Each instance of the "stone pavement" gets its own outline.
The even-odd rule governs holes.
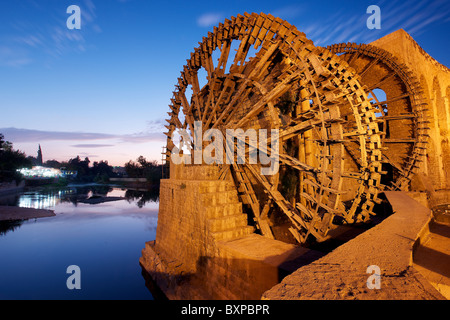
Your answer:
[[[432,238],[428,241],[428,225],[432,218],[431,210],[427,208],[408,196],[405,192],[384,192],[393,208],[394,213],[376,226],[344,244],[325,256],[301,268],[285,278],[282,282],[263,294],[262,299],[356,299],[407,300],[446,299],[443,295],[438,292],[422,274],[413,267],[413,252],[418,243],[434,243]],[[367,268],[374,265],[380,268],[380,285],[378,289],[368,285],[368,281],[372,274],[367,273]]]
[[[450,299],[450,224],[439,222],[433,222],[430,226],[428,235],[423,239],[414,252],[413,265],[442,295],[448,299]]]

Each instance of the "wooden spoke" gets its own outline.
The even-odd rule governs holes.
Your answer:
[[[403,99],[409,97],[409,93],[407,93],[405,94],[391,98],[387,100],[372,104],[372,106],[387,105],[398,100]]]
[[[168,121],[167,158],[175,145],[170,136],[175,130],[188,127],[192,136],[194,121],[201,121],[203,130],[218,129],[225,135],[227,129],[240,130],[249,134],[254,131],[258,133],[256,142],[247,137],[235,137],[232,144],[224,142],[225,150],[232,155],[232,164],[220,164],[219,179],[232,178],[245,212],[250,216],[249,220],[264,237],[278,238],[272,223],[286,217],[289,224],[289,230],[296,241],[302,243],[309,239],[321,241],[326,239],[329,230],[336,227],[334,217],[338,216],[346,223],[367,219],[377,198],[381,174],[381,141],[400,139],[414,139],[410,137],[382,137],[378,123],[394,125],[396,120],[418,121],[415,110],[388,113],[376,118],[375,113],[383,103],[390,104],[405,100],[407,92],[370,103],[365,89],[356,72],[350,65],[365,57],[365,52],[353,51],[347,62],[326,49],[317,47],[292,25],[271,15],[246,13],[226,20],[213,28],[194,50],[183,69],[175,90]],[[385,74],[370,85],[384,85],[397,78],[397,74]],[[368,75],[382,59],[365,62],[363,73]],[[244,147],[244,163],[238,163],[231,149],[238,150],[238,146]],[[198,75],[201,67],[207,71],[207,84],[200,88]],[[265,142],[259,141],[261,130],[265,130]],[[232,62],[230,56],[231,49],[238,47]],[[185,96],[189,85],[192,89],[192,97]],[[257,163],[250,163],[250,156],[257,155]],[[219,54],[217,62],[212,60],[213,51]],[[269,165],[277,170],[265,175]],[[257,51],[254,56],[248,57],[252,47]],[[352,163],[347,167],[343,162],[350,159]]]
[[[367,85],[367,93],[372,95],[375,101],[372,105],[382,115],[378,118],[381,124],[383,150],[383,158],[388,159],[387,164],[394,168],[395,174],[390,177],[390,184],[386,185],[390,189],[408,189],[410,179],[418,169],[415,163],[423,161],[423,150],[426,146],[428,135],[427,121],[424,109],[426,109],[419,82],[403,63],[386,51],[377,47],[363,44],[357,45],[348,43],[329,46],[328,50],[339,54],[353,66],[366,65],[359,73],[362,84]],[[373,89],[383,90],[387,98],[378,99]],[[354,59],[356,53],[360,54]],[[346,148],[350,146],[346,143]]]

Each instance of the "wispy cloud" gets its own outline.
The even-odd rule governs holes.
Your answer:
[[[95,21],[97,17],[96,12],[96,6],[92,0],[85,0],[79,4],[81,15],[81,29],[79,30],[74,29],[70,31],[66,26],[65,20],[69,16],[66,14],[56,21],[54,23],[49,29],[50,37],[52,39],[52,43],[47,43],[48,52],[53,55],[62,55],[68,52],[74,51],[77,52],[82,52],[86,51],[86,36],[92,32],[97,33],[103,32],[101,28]]]
[[[224,20],[224,15],[221,13],[217,13],[209,12],[211,13],[206,13],[201,15],[197,20],[197,24],[201,27],[208,27],[216,25],[223,20]]]
[[[103,143],[99,144],[95,143],[77,144],[71,146],[75,147],[84,148],[108,147],[118,143],[143,143],[151,141],[164,141],[165,137],[162,131],[147,131],[131,134],[124,134],[120,135],[100,133],[72,132],[48,131],[28,129],[21,129],[12,127],[10,128],[0,128],[0,132],[5,136],[5,139],[14,143],[19,142],[37,142],[37,143],[45,141],[95,141],[101,140],[102,142],[111,141],[111,144]]]
[[[58,26],[53,28],[51,38],[54,42],[47,46],[47,52],[53,55],[60,56],[67,52],[72,51],[84,51],[85,49],[84,43],[85,41],[83,34],[77,30],[69,30],[63,27]]]
[[[83,7],[81,11],[82,21],[89,23],[93,22],[96,17],[96,9],[95,5],[92,0],[84,0],[84,2]]]
[[[73,147],[78,148],[96,148],[111,147],[116,146],[113,144],[78,144],[74,145],[70,145]]]
[[[114,135],[98,133],[69,132],[47,131],[36,130],[30,129],[23,129],[11,127],[12,128],[4,128],[0,129],[0,132],[3,133],[6,139],[15,142],[33,142],[46,141],[69,140],[78,140],[76,141],[88,140],[111,139],[116,137]]]
[[[82,157],[87,157],[91,159],[94,158],[99,158],[99,156],[98,155],[85,152],[80,152],[78,155]]]
[[[341,42],[358,42],[369,43],[385,35],[402,28],[413,36],[426,32],[427,28],[433,24],[441,22],[450,15],[450,2],[439,0],[424,0],[417,2],[402,2],[397,0],[395,1],[379,1],[378,4],[381,10],[381,30],[369,30],[366,26],[366,22],[369,15],[364,13],[359,15],[355,15],[343,9],[328,18],[309,24],[304,25],[301,31],[305,32],[306,36],[312,40],[317,45],[324,46]]]
[[[37,12],[35,14],[35,19],[31,19],[24,21],[14,21],[10,23],[12,28],[7,35],[3,35],[1,39],[2,45],[0,49],[0,64],[4,66],[17,67],[24,65],[29,64],[42,58],[42,53],[49,55],[51,57],[59,57],[71,52],[75,52],[82,53],[94,45],[88,42],[90,34],[95,33],[101,33],[102,29],[98,24],[95,3],[91,0],[84,0],[78,2],[81,12],[81,29],[69,30],[66,26],[66,21],[69,16],[66,12],[64,7],[57,6],[57,8],[48,10],[44,5],[38,2],[29,2]]]
[[[16,43],[26,45],[32,47],[37,47],[43,44],[44,41],[43,38],[42,34],[38,33],[38,34],[23,36],[19,36],[14,39]]]
[[[29,56],[26,51],[20,48],[14,48],[7,46],[0,46],[0,65],[10,67],[21,67],[29,64],[33,61]]]

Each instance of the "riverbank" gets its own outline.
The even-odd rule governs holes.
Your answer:
[[[81,203],[94,205],[108,202],[112,202],[120,200],[137,201],[138,206],[142,207],[148,201],[157,201],[159,195],[158,186],[141,186],[138,188],[117,184],[89,183],[77,184],[73,182],[65,186],[49,185],[45,185],[29,187],[22,187],[16,190],[9,189],[4,195],[0,193],[0,221],[28,219],[54,216],[53,211],[45,209],[54,209],[48,206],[42,207],[41,204],[36,202],[36,194],[47,194],[51,196],[52,201],[77,203]],[[123,190],[125,194],[118,196],[117,194],[106,196],[113,188],[118,188]],[[22,207],[19,206],[19,198],[23,193],[28,200],[28,203]]]
[[[16,193],[23,191],[25,186],[25,182],[23,181],[19,182],[21,183],[17,185],[15,181],[14,182],[8,183],[0,183],[0,197]]]
[[[158,209],[158,203],[153,201],[139,202],[140,198],[130,198],[120,201],[111,201],[95,206],[78,203],[77,199],[85,197],[88,188],[66,188],[55,192],[26,191],[15,198],[15,204],[34,208],[40,206],[46,209],[54,210],[54,217],[13,221],[0,221],[0,256],[2,260],[0,264],[0,300],[147,300],[152,299],[151,293],[145,285],[141,267],[137,262],[141,254],[142,243],[155,238]],[[78,265],[81,269],[82,290],[67,290],[66,280],[69,276],[66,271],[68,265]],[[102,194],[106,197],[125,197],[127,190],[119,188],[106,189]]]
[[[12,206],[0,206],[0,221],[17,220],[29,219],[56,216],[53,210],[40,209],[28,208],[24,208]]]

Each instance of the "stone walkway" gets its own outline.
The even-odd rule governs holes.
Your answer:
[[[446,299],[430,283],[422,274],[413,267],[412,255],[415,244],[428,236],[427,227],[432,217],[430,210],[411,198],[405,192],[384,192],[393,208],[394,213],[379,224],[341,246],[325,256],[297,270],[285,278],[282,282],[263,294],[262,299],[324,299],[333,300],[338,299],[407,300]],[[369,266],[377,266],[379,270],[379,287],[370,285],[373,274],[367,271]],[[433,243],[440,241],[432,238],[427,240]],[[429,253],[425,252],[424,261]],[[442,242],[436,244],[442,247]]]
[[[430,232],[414,252],[413,265],[442,295],[448,299],[450,299],[450,224],[439,222],[435,222],[430,225]]]

